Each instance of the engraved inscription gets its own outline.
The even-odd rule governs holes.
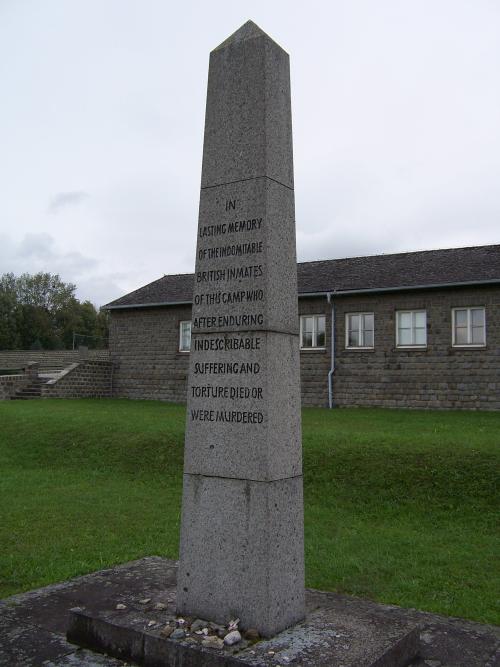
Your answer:
[[[215,351],[229,351],[245,349],[246,350],[257,350],[261,349],[261,337],[245,337],[229,336],[217,338],[206,338],[201,336],[194,339],[194,350]]]
[[[221,219],[209,224],[200,224],[198,231],[197,265],[192,326],[192,355],[201,354],[193,360],[189,393],[191,405],[189,416],[191,422],[212,422],[220,424],[262,424],[265,420],[265,412],[258,409],[258,404],[263,405],[264,391],[260,378],[262,371],[260,353],[264,345],[262,336],[242,333],[212,334],[207,332],[228,328],[241,329],[264,326],[264,313],[259,311],[266,297],[262,282],[266,268],[262,260],[252,262],[250,257],[264,254],[265,244],[263,239],[264,217],[255,215],[230,215],[242,206],[239,200],[229,197],[215,203],[222,205]],[[224,407],[224,402],[230,402],[234,410],[212,409],[203,403],[207,400],[214,400]],[[239,264],[234,259],[249,256],[248,263]],[[257,312],[251,312],[257,306]]]
[[[241,399],[246,399],[261,400],[263,397],[263,387],[257,387],[231,386],[215,385],[204,385],[200,386],[191,386],[191,396],[197,398],[205,398],[228,399],[232,400]]]
[[[223,259],[229,257],[241,256],[262,253],[263,251],[263,241],[253,242],[241,243],[215,247],[201,248],[198,251],[198,260],[215,259]]]
[[[258,411],[241,411],[233,410],[229,411],[223,410],[215,410],[193,409],[191,411],[191,417],[193,421],[199,421],[222,422],[226,423],[259,424],[263,423],[264,419],[263,413]]]
[[[219,282],[235,280],[240,280],[250,278],[260,278],[263,274],[263,266],[260,264],[240,267],[229,267],[226,269],[219,269],[203,271],[197,271],[196,276],[196,282]]]

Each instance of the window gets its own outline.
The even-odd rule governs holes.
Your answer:
[[[179,352],[189,352],[191,345],[191,321],[181,321],[179,324]]]
[[[346,348],[374,348],[374,313],[352,313],[346,315]]]
[[[300,317],[300,345],[301,349],[321,349],[325,347],[325,315],[307,315]]]
[[[396,347],[426,347],[427,343],[426,318],[426,310],[421,310],[417,311],[396,311]]]
[[[470,307],[468,308],[454,308],[452,311],[452,342],[453,346],[484,346],[486,343],[485,320],[485,307]]]

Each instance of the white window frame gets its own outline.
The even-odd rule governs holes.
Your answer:
[[[468,306],[466,307],[458,307],[452,308],[452,346],[458,348],[482,348],[486,347],[487,336],[486,325],[486,306]],[[475,343],[469,342],[465,344],[460,344],[456,343],[456,312],[464,310],[467,312],[467,339],[472,341],[472,322],[471,311],[476,310],[482,310],[484,314],[484,343]]]
[[[427,311],[424,309],[405,309],[405,310],[396,310],[396,347],[400,349],[427,349]],[[409,344],[403,344],[399,342],[399,317],[403,314],[411,314],[411,338],[412,342]],[[415,332],[416,328],[415,323],[415,315],[418,313],[424,313],[425,317],[425,344],[419,344],[415,343]]]
[[[183,341],[183,325],[188,324],[189,324],[190,328],[190,344],[191,342],[191,320],[182,320],[184,321],[179,321],[179,352],[182,353],[189,353],[191,348],[187,349],[183,349],[182,345]]]
[[[325,350],[326,342],[326,316],[323,314],[304,314],[300,316],[300,349],[305,351],[314,350]],[[312,346],[303,346],[303,326],[305,318],[313,318]],[[324,318],[325,336],[325,345],[321,346],[317,345],[318,322],[318,318]]]
[[[346,349],[353,350],[370,350],[374,349],[375,345],[375,315],[373,311],[363,311],[361,312],[350,312],[345,314],[345,345]],[[364,339],[362,325],[362,318],[367,315],[372,315],[373,321],[373,341],[372,345],[364,345],[353,346],[349,345],[349,318],[352,316],[359,316],[359,321],[360,323],[358,331],[359,335],[359,340],[363,339],[364,344]]]

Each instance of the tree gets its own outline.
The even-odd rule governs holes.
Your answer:
[[[45,309],[52,314],[69,304],[75,297],[76,286],[71,283],[64,283],[59,276],[48,273],[39,272],[33,275],[25,273],[16,279],[16,285],[18,300],[20,303]]]
[[[11,273],[6,273],[0,279],[0,349],[11,349],[18,348],[31,349],[35,346],[47,349],[71,348],[73,344],[73,333],[78,332],[93,348],[95,342],[101,338],[108,338],[108,322],[107,313],[97,310],[90,301],[81,302],[75,297],[76,286],[71,283],[64,283],[59,276],[48,273],[38,273],[33,275],[25,273],[18,277]]]
[[[20,346],[20,342],[17,324],[17,312],[16,310],[17,304],[15,282],[15,275],[11,274],[4,274],[0,279],[0,349],[13,349]]]

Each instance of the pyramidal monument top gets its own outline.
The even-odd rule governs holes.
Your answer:
[[[233,33],[212,51],[221,50],[231,45],[245,41],[262,37],[264,37],[274,42],[271,37],[260,28],[255,22],[249,20]]]

